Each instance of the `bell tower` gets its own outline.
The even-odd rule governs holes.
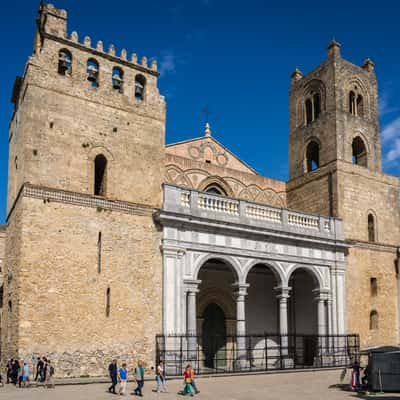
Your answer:
[[[378,115],[377,84],[373,62],[367,59],[361,67],[355,65],[343,59],[340,53],[340,44],[334,40],[328,46],[328,55],[327,60],[305,76],[296,68],[291,77],[290,98],[289,174],[290,180],[303,176],[338,160],[348,163],[357,164],[377,172],[381,170],[381,157]]]

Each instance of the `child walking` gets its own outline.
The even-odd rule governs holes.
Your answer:
[[[120,368],[118,372],[118,376],[120,381],[120,386],[119,393],[120,395],[124,395],[126,394],[127,378],[127,374],[126,363],[123,363],[121,368]]]
[[[191,397],[192,395],[193,397],[192,378],[192,373],[190,364],[189,363],[186,367],[183,375],[184,379],[184,388],[181,394],[185,395],[189,393]]]
[[[157,368],[157,373],[156,377],[157,383],[157,392],[160,392],[160,390],[164,392],[167,392],[166,384],[165,373],[163,362],[161,360]]]

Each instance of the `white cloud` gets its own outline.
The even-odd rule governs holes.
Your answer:
[[[390,150],[387,152],[386,157],[386,162],[388,163],[392,163],[396,161],[400,158],[400,138],[396,138],[391,146]]]
[[[176,68],[177,58],[173,52],[171,51],[166,51],[162,53],[161,58],[159,62],[159,66],[158,70],[161,76],[163,76],[168,73],[172,73],[176,71]]]
[[[393,120],[385,125],[382,131],[382,134],[383,142],[388,142],[398,138],[400,138],[400,117],[397,117],[397,118]]]
[[[398,111],[399,109],[398,107],[394,107],[389,104],[389,96],[388,92],[384,92],[380,95],[379,102],[379,113],[381,117],[388,114]]]

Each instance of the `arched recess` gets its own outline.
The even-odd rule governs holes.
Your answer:
[[[108,149],[103,146],[95,146],[88,152],[87,161],[87,183],[88,181],[87,189],[88,193],[94,193],[95,189],[94,181],[95,171],[95,160],[98,155],[103,155],[107,160],[107,180],[109,184],[107,186],[107,195],[110,196],[112,192],[112,183],[113,171],[112,167],[114,159],[113,155]]]
[[[351,147],[352,151],[352,163],[358,165],[365,167],[368,167],[368,155],[369,153],[366,139],[360,134],[358,134],[353,138]]]
[[[210,261],[217,260],[223,263],[230,269],[233,274],[235,278],[235,283],[244,283],[242,269],[240,263],[233,257],[225,255],[206,254],[196,260],[193,270],[193,273],[191,279],[196,280],[200,279],[199,274],[200,270]]]
[[[217,176],[210,176],[206,178],[198,185],[198,190],[201,191],[207,191],[208,188],[214,188],[223,192],[221,194],[229,197],[233,197],[233,192],[231,188],[227,182],[222,178]]]
[[[307,83],[304,87],[303,94],[300,98],[297,108],[298,116],[298,125],[308,125],[319,118],[321,114],[325,111],[326,107],[326,89],[324,84],[321,80],[313,79]]]
[[[367,229],[368,241],[370,242],[374,242],[378,241],[377,216],[375,211],[370,209],[369,209],[367,213],[366,222],[367,220]]]
[[[315,137],[311,137],[308,141],[305,146],[304,151],[304,156],[303,167],[304,173],[312,172],[320,167],[320,161],[321,145],[319,139]]]
[[[362,80],[358,77],[354,76],[349,79],[349,80],[345,87],[345,95],[342,97],[345,103],[342,108],[351,114],[364,118],[370,118],[370,99],[368,91],[366,86]]]

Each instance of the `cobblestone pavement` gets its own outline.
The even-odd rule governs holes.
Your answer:
[[[202,392],[194,397],[199,399],[242,400],[262,399],[267,400],[342,400],[359,398],[356,393],[345,391],[336,386],[339,382],[340,371],[320,371],[318,372],[302,372],[277,374],[209,378],[197,378],[197,385]],[[88,385],[79,385],[59,386],[54,389],[35,388],[23,389],[17,389],[9,384],[0,389],[0,399],[9,400],[27,399],[32,400],[45,400],[49,399],[64,400],[86,400],[93,399],[100,400],[117,398],[117,396],[107,393],[107,384],[90,384]],[[164,400],[182,398],[176,394],[181,388],[181,381],[177,380],[168,381],[168,393],[153,393],[154,382],[145,382],[144,398]],[[387,394],[379,396],[380,399],[389,400],[395,400],[400,399],[400,394]],[[133,399],[137,397],[130,394],[135,385],[129,382],[127,398]],[[361,398],[377,398],[378,396],[365,396]]]

